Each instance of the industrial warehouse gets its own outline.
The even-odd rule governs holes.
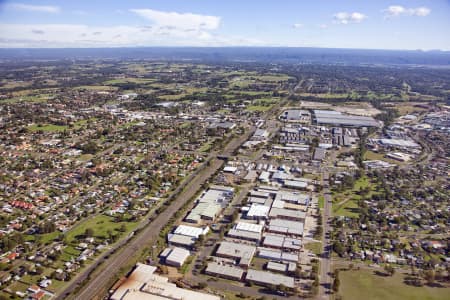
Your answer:
[[[362,116],[350,115],[342,113],[337,111],[327,110],[314,110],[313,112],[314,118],[313,116],[313,121],[318,125],[346,126],[349,127],[378,127],[381,125],[374,118],[366,116]]]

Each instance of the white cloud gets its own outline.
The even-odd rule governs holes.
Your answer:
[[[188,13],[168,12],[159,11],[150,9],[131,9],[130,11],[153,22],[156,26],[174,27],[179,29],[190,30],[213,30],[218,28],[221,20],[220,17]]]
[[[292,28],[298,29],[303,28],[304,25],[300,23],[296,23],[292,25],[294,27]]]
[[[206,30],[193,30],[176,28],[172,26],[93,26],[78,24],[0,24],[0,47],[10,48],[17,47],[108,47],[144,46],[259,46],[268,44],[256,39],[233,36],[227,36],[215,34]]]
[[[367,16],[361,13],[357,12],[347,13],[349,12],[340,12],[336,14],[335,13],[334,18],[335,22],[339,24],[359,23],[363,21],[363,20],[367,18]]]
[[[404,7],[399,5],[393,5],[386,8],[388,9],[383,10],[384,13],[386,18],[402,16],[418,16],[423,17],[428,15],[431,13],[431,9],[427,8],[428,7],[407,8]]]
[[[321,29],[327,29],[328,27],[328,25],[326,24],[320,24],[319,27]]]
[[[72,14],[82,16],[87,16],[90,14],[87,11],[83,10],[76,10],[72,11]]]
[[[9,8],[17,10],[28,11],[35,12],[54,13],[58,13],[60,12],[60,8],[56,6],[35,5],[32,5],[20,3],[11,3],[6,5],[7,8]]]

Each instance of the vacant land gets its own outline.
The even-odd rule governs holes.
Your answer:
[[[45,124],[45,125],[40,124],[36,124],[28,127],[28,131],[29,130],[33,132],[36,131],[51,132],[65,131],[68,127],[63,125]]]
[[[377,153],[370,151],[366,151],[364,158],[366,160],[380,160],[385,161],[389,163],[400,165],[402,164],[401,162],[396,160],[387,158],[384,154]]]
[[[108,231],[114,232],[120,230],[122,225],[125,225],[124,232],[128,232],[137,226],[137,222],[115,222],[113,217],[111,217],[104,215],[98,215],[92,218],[87,219],[71,230],[67,233],[66,237],[68,241],[72,241],[77,239],[77,237],[83,236],[87,228],[88,229],[92,229],[94,237],[103,238],[108,238]]]
[[[321,254],[322,252],[322,243],[320,242],[312,242],[304,245],[305,248],[309,250],[313,253],[317,255]]]
[[[369,198],[375,191],[376,186],[365,176],[359,179],[355,182],[354,187],[350,190],[340,193],[335,193],[333,198],[336,200],[333,203],[333,215],[338,216],[352,217],[356,217],[359,215],[358,208],[358,201],[361,199],[360,190],[368,188],[369,189],[367,195]]]
[[[376,300],[380,299],[385,300],[407,299],[411,300],[442,299],[448,299],[449,293],[449,289],[436,287],[415,287],[407,285],[403,283],[404,274],[397,274],[385,277],[373,274],[372,271],[366,270],[351,271],[340,272],[339,276],[341,283],[339,293],[344,300],[358,300],[356,299]]]

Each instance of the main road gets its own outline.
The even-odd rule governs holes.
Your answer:
[[[106,292],[115,275],[119,273],[122,267],[126,267],[131,258],[140,250],[147,246],[152,245],[157,239],[160,232],[174,214],[201,189],[202,185],[218,170],[222,167],[223,162],[215,157],[218,156],[230,156],[244,143],[255,130],[253,126],[243,134],[232,139],[221,152],[214,151],[206,158],[209,162],[205,167],[194,173],[184,181],[185,182],[174,191],[176,196],[169,206],[160,214],[155,217],[152,222],[144,220],[138,228],[143,228],[131,239],[124,239],[115,247],[101,256],[91,265],[75,278],[71,284],[63,291],[56,295],[56,299],[101,299]],[[77,288],[85,283],[77,294],[76,292]]]

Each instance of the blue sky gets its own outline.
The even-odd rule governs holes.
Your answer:
[[[54,0],[36,1],[0,1],[0,47],[95,47],[144,46],[284,46],[341,48],[450,50],[450,1],[440,0],[285,0],[157,0],[99,1],[95,0],[59,1]]]

